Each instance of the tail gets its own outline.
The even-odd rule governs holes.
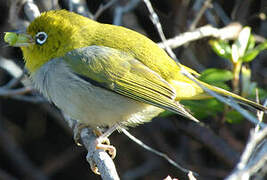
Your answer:
[[[178,102],[176,102],[177,108],[177,110],[175,111],[171,111],[185,117],[190,119],[191,120],[195,121],[195,122],[199,123],[201,122],[197,119],[186,110],[183,106],[184,105],[182,105]]]
[[[247,106],[250,106],[258,110],[263,111],[266,113],[267,113],[267,107],[262,106],[262,105],[252,101],[240,96],[223,89],[219,88],[215,86],[210,85],[201,81],[198,81],[199,83],[213,91],[214,91],[219,94],[224,96],[228,96],[232,97],[237,100],[239,101],[237,102]]]

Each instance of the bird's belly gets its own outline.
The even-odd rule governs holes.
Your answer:
[[[93,127],[102,126],[111,126],[118,122],[120,122],[126,125],[134,125],[149,121],[163,111],[163,110],[154,106],[146,104],[136,101],[103,88],[95,86],[81,79],[68,70],[66,66],[55,63],[48,63],[44,66],[51,66],[49,67],[43,67],[33,76],[33,80],[37,88],[50,100],[65,113],[75,120]]]
[[[140,123],[151,120],[155,116],[156,116],[161,109],[135,101],[115,93],[106,90],[101,88],[90,85],[90,87],[85,88],[76,87],[74,91],[67,91],[72,88],[68,87],[61,89],[65,91],[66,95],[54,97],[52,101],[61,109],[72,118],[89,125],[92,127],[101,126],[111,126],[118,122],[122,122],[132,124],[136,123]],[[154,115],[153,116],[148,116],[149,112]],[[156,112],[154,114],[150,112],[151,110]],[[155,110],[158,109],[158,111]]]

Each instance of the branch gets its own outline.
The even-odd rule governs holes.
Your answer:
[[[121,131],[130,139],[134,142],[141,146],[143,148],[163,158],[166,160],[172,165],[178,169],[185,173],[189,173],[191,172],[192,174],[192,171],[191,171],[187,169],[186,169],[180,165],[178,164],[170,158],[165,154],[154,149],[145,144],[141,141],[129,133],[126,129],[122,128],[121,127]],[[195,175],[198,176],[198,174],[194,172]]]
[[[114,163],[108,153],[103,150],[99,149],[96,149],[96,145],[95,143],[97,138],[91,129],[87,128],[83,128],[80,134],[82,143],[87,150],[88,152],[86,158],[92,170],[96,167],[98,168],[98,172],[99,172],[103,180],[118,180],[120,179],[116,171],[116,169]],[[77,122],[68,117],[69,116],[64,115],[65,119],[68,123],[71,128],[75,130],[76,128],[77,130]]]
[[[163,46],[169,54],[177,63],[177,64],[181,70],[180,72],[185,76],[196,83],[199,86],[206,92],[220,101],[230,106],[239,112],[246,118],[250,121],[255,124],[258,124],[259,122],[254,116],[249,113],[244,109],[239,106],[236,102],[229,98],[226,98],[218,94],[199,83],[194,76],[192,76],[179,62],[178,64],[179,61],[171,49],[170,46],[168,46],[165,36],[163,33],[162,27],[159,21],[159,19],[152,6],[149,0],[143,0],[148,8],[151,15],[151,18],[153,23],[157,29],[160,36],[163,42]],[[261,123],[259,124],[261,127],[265,127],[266,125],[265,123]]]
[[[220,29],[213,27],[210,25],[206,25],[202,27],[195,29],[194,31],[188,32],[183,33],[173,38],[166,40],[165,44],[171,48],[176,48],[181,46],[187,43],[198,40],[204,38],[208,37],[212,37],[222,39],[233,39],[238,36],[238,35],[242,28],[242,25],[238,23],[231,23],[225,27]],[[160,43],[157,44],[162,48],[165,48],[164,44],[162,42]]]
[[[13,76],[13,79],[9,81],[6,85],[0,87],[0,97],[6,97],[18,100],[35,103],[40,103],[47,102],[40,96],[24,96],[24,94],[32,92],[32,87],[31,87],[25,83],[24,82],[22,79],[24,78],[24,74],[22,69],[16,64],[11,60],[4,58],[0,56],[0,68],[4,69],[6,71],[12,76]],[[24,87],[17,89],[10,89],[12,88],[18,84],[20,82],[26,87]]]
[[[37,6],[33,1],[34,0],[27,0],[24,5],[24,11],[30,21],[33,21],[36,17],[40,16],[40,12]]]
[[[209,89],[203,85],[198,82],[195,77],[188,72],[181,66],[181,73],[187,77],[191,80],[193,81],[199,86],[206,92],[212,96],[225,104],[226,104],[230,106],[234,109],[238,111],[240,113],[248,120],[254,124],[256,125],[259,124],[259,126],[263,128],[267,126],[265,123],[261,122],[255,117],[252,115],[247,111],[235,102],[231,97],[227,98],[224,97]]]
[[[16,64],[11,60],[0,56],[0,68],[3,68],[5,70],[15,78],[18,78],[22,76],[23,72],[23,70]]]
[[[0,96],[5,97],[9,97],[13,96],[20,95],[28,93],[32,91],[32,88],[30,87],[22,87],[24,88],[16,89],[8,89],[0,88]]]
[[[267,127],[266,127],[262,130],[257,132],[253,130],[251,132],[250,138],[242,155],[240,161],[237,165],[235,169],[226,179],[227,180],[235,180],[250,179],[251,176],[255,176],[256,175],[259,179],[263,179],[266,174],[267,170],[266,168],[267,162]],[[262,168],[262,172],[258,172],[261,170]]]
[[[263,111],[259,111],[258,109],[257,113],[257,117],[259,121],[259,123],[262,122],[263,122],[264,111],[263,113]],[[260,100],[259,99],[258,89],[256,89],[256,101],[258,104]],[[255,127],[255,131],[259,131],[260,127],[258,123],[257,126]],[[267,98],[263,104],[264,107],[266,107],[267,105]]]

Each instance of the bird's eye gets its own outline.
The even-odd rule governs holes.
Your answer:
[[[41,45],[43,45],[46,41],[48,36],[47,35],[45,32],[38,32],[35,37],[36,37],[35,42],[36,40],[36,44]]]

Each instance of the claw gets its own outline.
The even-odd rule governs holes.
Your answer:
[[[99,175],[100,175],[100,173],[96,165],[95,164],[92,166],[90,166],[92,171],[96,174]]]
[[[93,131],[96,136],[98,136],[98,137],[95,141],[95,148],[97,149],[101,149],[108,152],[112,159],[114,159],[116,155],[116,149],[114,146],[110,145],[110,140],[109,142],[108,136],[118,128],[119,126],[120,125],[116,124],[110,128],[104,133],[102,133],[100,129],[94,129]],[[87,125],[81,124],[77,124],[74,129],[74,139],[75,143],[79,146],[81,146],[80,140],[81,138],[81,132],[83,128],[87,128],[89,126]],[[90,163],[90,161],[89,161],[91,169],[94,173],[99,175],[100,174],[98,168],[95,164]]]
[[[88,153],[86,157],[88,162],[89,162],[91,170],[95,173],[95,174],[100,175],[100,174],[99,170],[94,161],[90,158],[89,154]]]
[[[100,136],[103,134],[101,130],[98,128],[96,129],[94,129],[93,132],[95,135],[99,137]]]
[[[101,135],[98,139],[97,137],[95,144],[96,142],[96,149],[101,149],[108,152],[108,154],[112,157],[110,158],[114,159],[116,155],[116,148],[114,146],[110,145],[110,142],[108,138],[102,138]]]

